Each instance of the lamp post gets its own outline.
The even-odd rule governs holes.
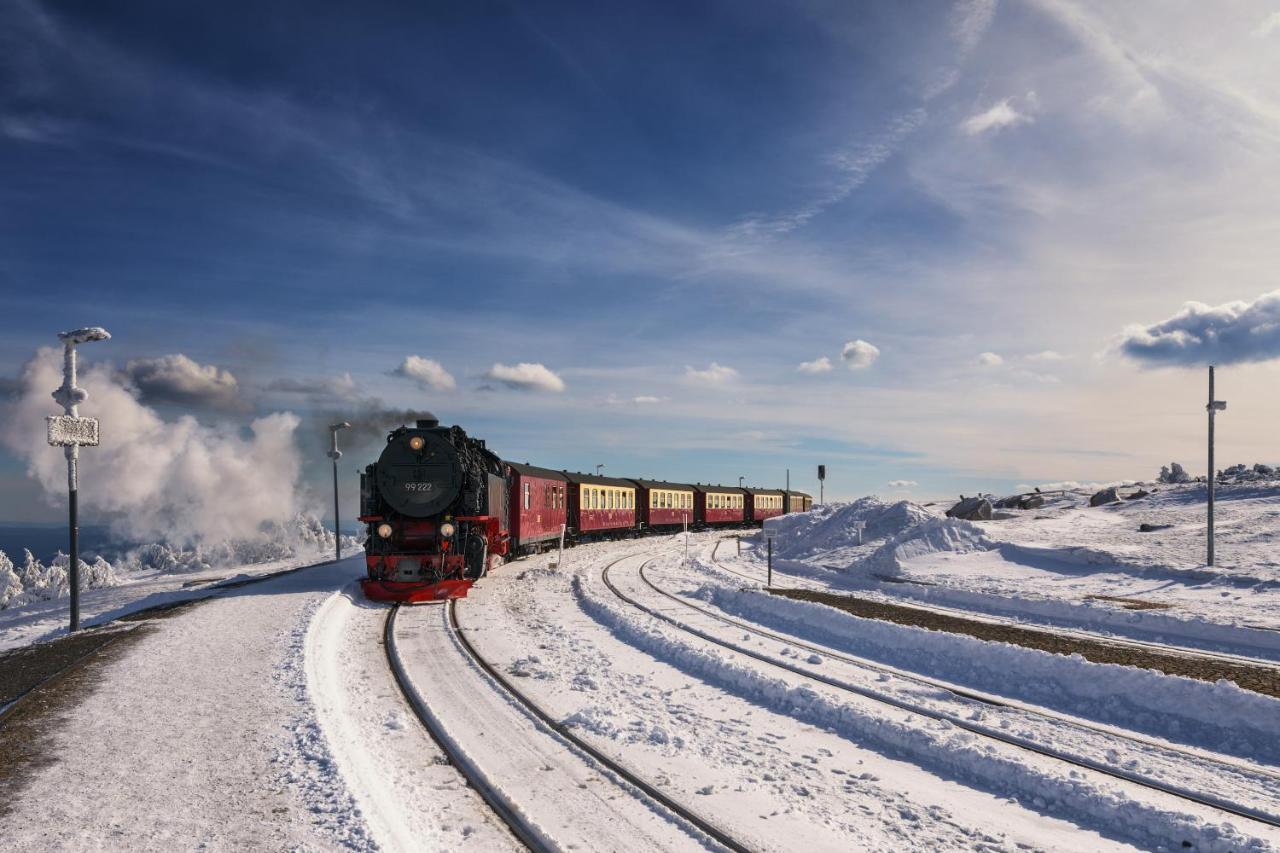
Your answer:
[[[744,476],[740,475],[738,478],[739,482],[739,488],[743,487]]]
[[[110,334],[102,327],[86,327],[57,335],[64,344],[64,369],[63,384],[52,393],[53,399],[64,408],[64,416],[47,416],[48,443],[53,446],[62,446],[67,460],[69,509],[69,538],[70,560],[69,573],[70,595],[70,632],[79,630],[79,564],[78,541],[78,450],[80,446],[97,446],[99,442],[99,426],[96,418],[80,418],[77,406],[88,398],[87,391],[76,386],[77,376],[76,344],[110,339]]]
[[[335,519],[335,561],[341,561],[341,540],[338,477],[337,464],[342,455],[338,448],[337,441],[338,432],[351,426],[347,421],[330,425],[332,445],[328,454],[333,462],[333,472]]]
[[[596,476],[600,476],[600,472],[603,467],[605,467],[605,463],[601,463],[596,465]]]
[[[1208,415],[1208,443],[1207,516],[1207,566],[1211,567],[1215,566],[1215,544],[1214,517],[1215,483],[1214,439],[1215,427],[1215,416],[1217,412],[1226,410],[1226,402],[1215,400],[1214,383],[1215,366],[1209,365],[1209,396],[1206,408]]]

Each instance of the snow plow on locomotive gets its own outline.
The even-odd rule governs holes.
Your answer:
[[[359,520],[367,526],[365,596],[378,601],[427,602],[463,597],[474,581],[505,559],[509,546],[507,483],[500,459],[479,440],[471,438],[459,427],[441,427],[435,418],[424,418],[411,427],[393,429],[380,456],[361,474],[361,508]]]

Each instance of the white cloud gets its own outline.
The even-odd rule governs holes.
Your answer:
[[[738,378],[738,373],[735,369],[712,362],[705,370],[699,370],[687,365],[685,369],[685,376],[687,380],[700,384],[717,385],[724,384]]]
[[[420,386],[437,391],[446,392],[455,390],[456,384],[453,376],[437,361],[415,355],[409,355],[392,373],[397,376],[417,382]]]
[[[1259,37],[1268,37],[1280,31],[1280,11],[1276,11],[1265,17],[1253,31],[1253,35]]]
[[[880,350],[872,344],[860,339],[845,343],[841,355],[850,370],[864,369],[869,367],[879,358]]]
[[[800,372],[814,374],[828,372],[833,369],[831,361],[828,357],[824,356],[812,361],[803,362],[796,368]]]
[[[522,363],[511,366],[496,363],[484,374],[485,378],[499,382],[511,389],[553,392],[559,393],[565,390],[565,383],[559,376],[540,363]]]
[[[995,131],[1034,121],[1031,116],[1016,109],[1012,102],[1013,98],[1005,98],[984,111],[974,115],[965,120],[961,126],[965,133],[974,136],[990,131]]]
[[[1025,360],[1038,363],[1059,362],[1065,360],[1064,356],[1053,350],[1046,350],[1025,356]]]
[[[890,487],[900,489],[905,489],[919,485],[916,481],[910,480],[891,480],[886,484]]]
[[[641,395],[633,398],[633,402],[640,405],[647,404],[655,404],[661,402],[663,398],[649,395]]]
[[[1003,365],[1004,359],[999,355],[993,352],[988,351],[978,355],[976,360],[979,365],[986,367],[997,367]]]
[[[201,365],[181,353],[133,360],[126,365],[125,374],[145,400],[152,402],[168,402],[218,406],[234,406],[238,401],[239,387],[237,379],[228,371],[212,365]]]
[[[1234,301],[1215,306],[1193,301],[1185,303],[1181,310],[1167,320],[1147,326],[1130,325],[1122,333],[1118,346],[1121,352],[1134,360],[1152,365],[1170,365],[1193,366],[1266,361],[1280,357],[1280,289],[1262,295],[1252,302]]]

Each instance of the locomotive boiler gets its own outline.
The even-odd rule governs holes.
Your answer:
[[[361,582],[366,596],[379,601],[425,602],[465,596],[473,581],[504,560],[509,549],[507,484],[499,457],[487,449],[484,441],[471,438],[459,426],[441,427],[436,419],[428,417],[392,431],[377,461],[367,466],[361,477],[361,522],[367,525],[366,552],[367,577]]]

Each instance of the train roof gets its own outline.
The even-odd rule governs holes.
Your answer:
[[[811,495],[802,491],[796,490],[790,490],[790,494],[795,495],[811,498]]]
[[[626,479],[601,476],[579,472],[570,472],[566,470],[561,473],[568,482],[576,484],[585,484],[615,486],[629,488],[635,488],[635,483]]]
[[[776,495],[781,496],[785,494],[784,490],[748,487],[744,490],[754,495]]]
[[[746,494],[748,490],[737,486],[725,486],[714,484],[703,484],[699,483],[695,485],[695,489],[700,492],[707,493],[707,492],[737,494]]]
[[[665,489],[674,490],[693,491],[697,488],[692,484],[632,478],[630,481],[646,489]]]
[[[504,463],[512,469],[524,476],[535,477],[559,481],[567,481],[567,477],[563,472],[515,462],[505,461]]]

